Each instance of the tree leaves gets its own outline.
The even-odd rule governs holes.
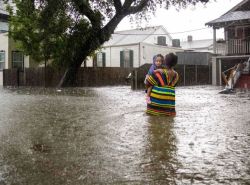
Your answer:
[[[16,6],[16,11],[9,5],[10,19],[10,36],[16,41],[20,43],[20,47],[26,54],[31,55],[36,61],[52,60],[56,63],[66,67],[76,63],[81,63],[84,59],[98,48],[106,41],[108,40],[121,20],[128,15],[136,14],[136,20],[148,19],[150,14],[154,13],[158,7],[168,8],[171,6],[175,6],[180,8],[184,8],[190,4],[194,5],[199,2],[205,3],[209,0],[122,0],[124,1],[118,0],[13,0]],[[5,0],[8,4],[12,0]]]

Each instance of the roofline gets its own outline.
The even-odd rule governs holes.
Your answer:
[[[213,21],[211,21],[209,22],[204,25],[209,26],[215,28],[215,29],[224,28],[228,26],[232,25],[232,23],[236,23],[233,25],[237,25],[239,22],[241,26],[242,24],[246,25],[244,24],[249,24],[249,19],[239,19],[241,20],[227,21],[221,22],[211,23],[209,23]]]
[[[153,44],[143,42],[139,42],[137,43],[129,44],[115,45],[103,46],[100,48],[107,48],[114,47],[129,46],[135,46],[140,44],[144,44],[147,45],[160,47],[169,48],[175,49],[184,50],[183,48],[179,47],[165,46]]]
[[[199,49],[206,49],[212,46],[213,45],[209,45],[209,46],[204,47],[200,47],[196,48],[198,47],[190,48],[181,48],[186,50],[190,49],[194,50]]]
[[[139,43],[146,45],[161,47],[164,48],[176,49],[183,50],[183,48],[179,47],[166,46],[154,44],[142,42]]]
[[[116,31],[113,33],[118,33],[127,31],[138,30],[142,29],[143,30],[144,29],[151,28],[155,28],[159,29],[157,27],[163,26],[161,25],[157,26],[150,26],[142,28],[129,29],[125,30]]]
[[[211,41],[212,40],[213,42],[213,39],[201,39],[197,40],[193,40],[190,42],[197,41],[209,41],[207,40]],[[179,43],[189,42],[191,41],[182,41]]]
[[[140,42],[136,43],[126,44],[117,45],[113,45],[103,46],[100,48],[104,48],[115,47],[128,46],[134,46],[139,45]]]
[[[212,22],[218,19],[222,16],[228,14],[229,12],[233,12],[234,11],[239,7],[243,5],[249,1],[250,0],[244,0],[242,1],[236,5],[228,11],[217,18],[210,21],[204,24],[207,26],[212,26],[214,25],[209,22]],[[219,28],[223,27],[222,25],[221,27],[217,27]]]
[[[159,25],[161,26],[157,26],[155,27],[159,27],[150,34],[153,34],[158,30],[161,28],[163,29],[167,36],[169,36],[169,37],[172,41],[172,38],[168,31],[163,27],[165,26]],[[142,42],[146,40],[147,38],[151,36],[152,35],[148,35],[143,41],[142,39]],[[157,34],[160,35],[166,35],[164,34]]]
[[[234,11],[241,6],[248,2],[250,0],[244,0],[242,1],[236,5],[224,14],[222,15],[224,15],[230,12]]]

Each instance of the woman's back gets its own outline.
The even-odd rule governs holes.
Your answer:
[[[153,74],[149,76],[147,81],[149,86],[157,86],[161,87],[170,86],[175,87],[177,83],[179,78],[178,74],[175,70],[171,69],[162,69],[162,73],[158,72],[156,72]]]

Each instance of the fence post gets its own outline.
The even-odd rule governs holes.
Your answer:
[[[137,88],[137,78],[138,74],[137,76],[137,70],[134,70],[131,72],[132,74],[131,86],[132,90],[136,90]]]
[[[23,81],[23,86],[26,86],[26,69],[24,68]]]
[[[198,77],[198,73],[197,75],[198,72],[197,65],[195,65],[195,81],[197,86],[198,82],[198,78],[197,80]]]
[[[185,75],[186,71],[186,66],[185,64],[183,69],[184,71],[184,75],[183,75],[184,77],[183,82],[185,87],[186,83],[186,73]]]
[[[139,71],[135,70],[135,90],[139,89],[138,88],[138,72]]]
[[[19,86],[20,76],[19,78],[20,72],[18,67],[17,72],[17,87],[19,87]]]

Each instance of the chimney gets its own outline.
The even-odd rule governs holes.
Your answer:
[[[187,40],[188,42],[192,42],[193,40],[193,39],[192,35],[188,35]]]

